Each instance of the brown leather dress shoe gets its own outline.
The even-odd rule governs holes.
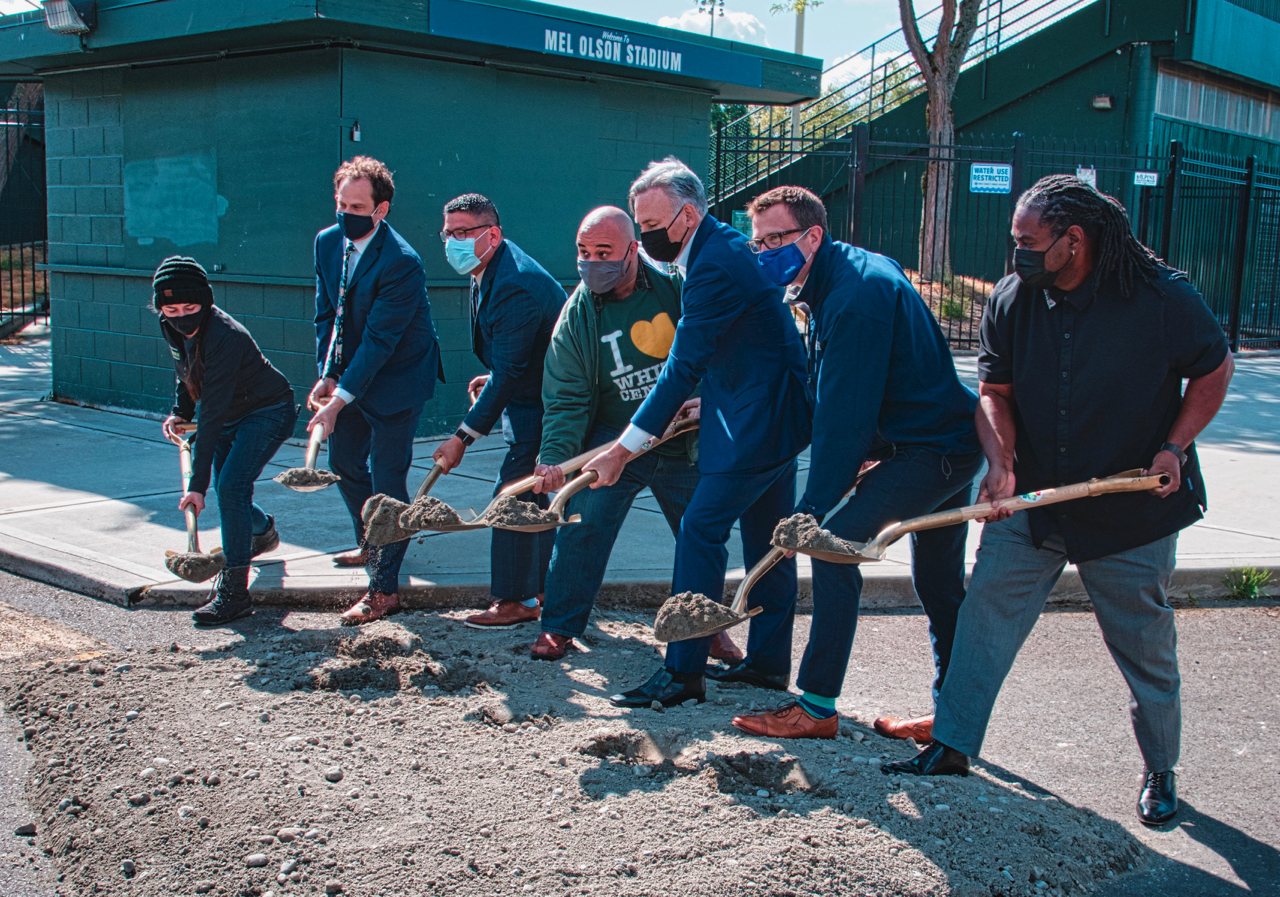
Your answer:
[[[368,547],[361,546],[356,549],[346,552],[338,554],[333,557],[333,562],[336,567],[343,568],[355,568],[364,567],[368,565],[370,558],[370,553]]]
[[[903,719],[892,717],[882,717],[875,719],[873,725],[875,732],[884,737],[904,740],[911,737],[922,746],[932,742],[932,727],[934,719],[933,714],[910,719]]]
[[[797,702],[791,701],[784,704],[772,711],[748,716],[735,717],[731,722],[734,727],[749,734],[772,738],[813,738],[834,739],[838,733],[839,719],[838,714],[822,720],[809,715]]]
[[[721,631],[715,635],[710,649],[709,656],[714,659],[722,661],[731,666],[741,663],[745,658],[743,654],[725,631]]]
[[[400,606],[398,594],[388,594],[376,592],[367,592],[350,608],[341,615],[342,625],[352,626],[368,623],[399,612]]]
[[[561,634],[549,632],[542,632],[531,646],[530,653],[532,658],[552,661],[562,659],[567,653],[573,642],[571,638]]]
[[[496,600],[486,612],[468,617],[464,622],[467,627],[483,629],[508,629],[540,620],[541,606],[525,607],[519,600]]]

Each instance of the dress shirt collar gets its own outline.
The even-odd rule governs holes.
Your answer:
[[[682,278],[687,278],[687,269],[693,241],[696,232],[696,228],[690,234],[681,251],[674,262]]]
[[[347,241],[348,245],[354,247],[354,258],[361,256],[381,227],[382,223],[380,220],[371,232],[360,239]]]

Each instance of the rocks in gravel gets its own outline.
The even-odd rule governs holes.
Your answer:
[[[288,843],[300,838],[304,834],[304,830],[300,828],[289,827],[280,829],[276,832],[276,836],[282,843]]]
[[[140,792],[129,796],[127,799],[130,804],[134,806],[142,806],[150,802],[151,798],[150,794],[146,792]]]
[[[14,831],[15,836],[24,837],[29,837],[37,835],[37,827],[35,823],[26,823],[17,827]]]
[[[298,860],[291,858],[282,862],[280,866],[280,874],[286,876],[295,871],[298,866]]]
[[[331,783],[337,783],[343,781],[344,773],[341,767],[337,766],[333,766],[326,769],[323,774],[324,778]]]
[[[325,895],[338,895],[343,893],[343,887],[341,883],[335,882],[327,882],[325,885]]]
[[[262,868],[268,865],[269,860],[266,854],[260,853],[248,854],[244,859],[245,865],[250,868]]]
[[[217,887],[215,882],[205,880],[197,883],[194,889],[195,893],[200,894],[205,894],[212,891]]]
[[[130,878],[134,876],[136,872],[136,865],[131,859],[124,859],[121,864],[121,872],[126,878]]]
[[[203,784],[209,787],[214,787],[221,784],[221,779],[218,773],[212,773],[203,777]]]

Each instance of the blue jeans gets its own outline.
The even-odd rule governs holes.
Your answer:
[[[995,700],[1020,648],[1038,620],[1048,596],[1068,562],[1063,537],[1056,532],[1035,548],[1026,511],[984,526],[967,600],[960,612],[952,668],[938,700],[933,735],[940,742],[974,757],[979,756]],[[1090,599],[1105,642],[1131,691],[1130,710],[1132,726],[1148,771],[1170,771],[1179,760],[1181,722],[1180,681],[1176,650],[1175,615],[1167,600],[1167,590],[1175,564],[1177,535],[1173,534],[1138,548],[1077,564],[1078,573]],[[1079,675],[1067,668],[1051,671],[1058,676]]]
[[[272,407],[255,411],[238,420],[224,424],[213,458],[214,484],[218,498],[223,550],[229,568],[250,565],[253,535],[267,531],[269,521],[264,511],[253,502],[254,484],[286,438],[291,437],[299,410],[289,402]]]
[[[363,524],[361,515],[364,504],[375,492],[408,503],[407,475],[413,458],[413,438],[422,409],[421,405],[388,415],[379,414],[357,400],[343,407],[337,417],[334,433],[329,436],[331,470],[341,477],[338,486],[353,522],[357,538],[363,545]],[[399,572],[409,544],[408,539],[377,547],[369,546],[369,591],[391,594],[398,593]]]
[[[763,468],[703,475],[685,512],[678,534],[672,592],[678,594],[690,591],[722,602],[728,554],[726,547],[734,522],[739,522],[744,561],[748,570],[771,550],[770,540],[777,523],[791,514],[795,505],[796,460],[792,459]],[[791,667],[791,646],[797,591],[795,558],[782,560],[760,579],[749,595],[749,608],[763,608],[750,622],[745,662],[767,675],[789,675]],[[703,674],[713,638],[706,637],[669,643],[664,666],[676,673]]]
[[[568,501],[567,514],[581,514],[582,522],[559,528],[546,579],[546,595],[541,621],[543,631],[573,637],[582,636],[604,578],[612,548],[635,498],[646,487],[651,489],[674,535],[678,534],[681,519],[691,499],[700,477],[697,467],[684,456],[665,456],[649,453],[637,457],[625,466],[618,482],[614,486],[582,490]],[[601,445],[613,436],[599,437],[598,432],[588,445]]]
[[[939,511],[969,505],[973,481],[984,460],[981,452],[947,456],[921,447],[901,447],[868,476],[847,503],[823,525],[837,536],[855,542],[869,542],[889,523]],[[797,678],[797,687],[831,699],[840,696],[857,625],[863,580],[860,565],[841,565],[814,559],[812,566],[814,607],[810,635]],[[911,534],[913,586],[929,620],[929,630],[935,665],[934,694],[935,702],[949,665],[958,612],[965,598],[964,567],[967,525],[958,525]]]

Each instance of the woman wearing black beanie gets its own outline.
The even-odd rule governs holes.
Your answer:
[[[253,502],[254,483],[285,439],[292,434],[298,413],[288,380],[266,360],[246,328],[215,305],[205,270],[194,259],[176,256],[164,259],[153,277],[154,307],[160,315],[160,327],[174,360],[177,376],[175,406],[162,426],[166,437],[172,438],[175,424],[197,421],[192,476],[178,509],[190,506],[199,514],[212,476],[216,483],[226,565],[212,587],[209,602],[192,613],[196,625],[219,625],[253,612],[247,585],[251,559],[278,546],[280,540],[272,518]]]

